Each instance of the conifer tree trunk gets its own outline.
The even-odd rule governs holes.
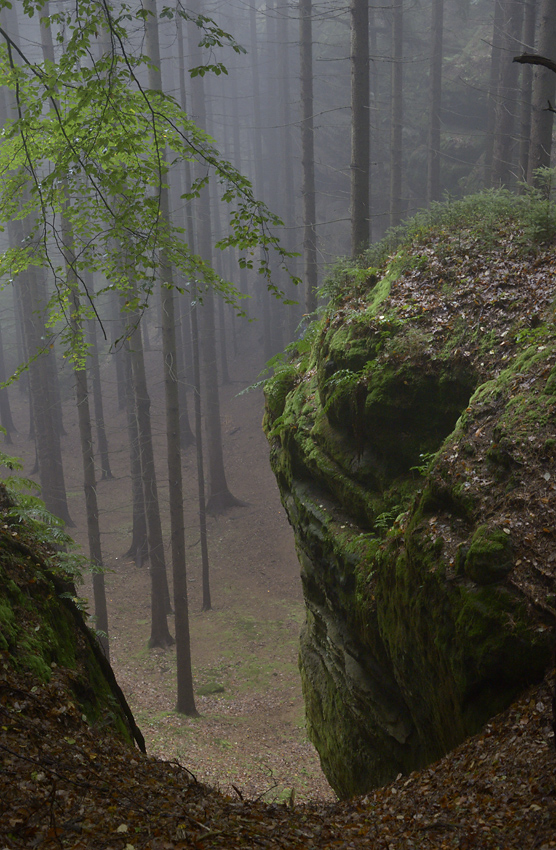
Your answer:
[[[253,116],[254,132],[253,136],[254,182],[255,190],[258,197],[264,199],[265,193],[268,189],[268,177],[263,158],[263,112],[261,102],[261,70],[259,58],[259,42],[257,26],[257,3],[252,3],[249,8],[250,47],[251,67],[251,89],[253,97]],[[263,326],[263,356],[266,363],[272,356],[272,336],[270,320],[270,313],[269,294],[265,289],[257,288],[255,293],[258,311],[262,312]]]
[[[130,470],[132,501],[132,538],[130,546],[123,556],[132,558],[137,567],[142,567],[148,557],[148,547],[147,524],[145,509],[145,503],[141,473],[140,444],[132,376],[131,361],[128,344],[126,344],[125,358],[126,396],[126,405],[129,449],[130,455]],[[140,335],[136,333],[136,339],[140,339]]]
[[[305,306],[307,313],[314,313],[317,305],[317,250],[315,172],[314,149],[313,97],[312,22],[312,0],[299,0],[300,32],[300,73],[301,95],[301,137],[302,183],[303,250],[304,264]]]
[[[7,387],[0,388],[0,422],[5,431],[4,439],[7,444],[12,444],[11,434],[17,430],[13,421]],[[4,349],[2,333],[2,326],[0,321],[0,383],[5,382],[7,378],[4,354]]]
[[[402,138],[403,124],[403,0],[391,0],[392,18],[392,94],[390,161],[390,226],[394,227],[400,223],[402,214],[402,180],[403,158]]]
[[[295,198],[293,145],[291,129],[292,120],[291,109],[291,92],[290,79],[292,75],[292,65],[289,44],[289,7],[287,3],[280,3],[278,7],[277,31],[279,63],[279,94],[281,125],[281,155],[283,176],[282,183],[282,216],[287,228],[284,237],[284,244],[288,251],[296,251],[293,235],[295,224]],[[300,317],[300,311],[292,305],[288,307],[286,332],[289,341],[293,340]],[[297,300],[298,296],[295,285],[288,279],[284,287],[289,299]],[[297,273],[296,258],[292,258],[289,263],[289,270],[295,277]]]
[[[109,449],[104,416],[104,408],[102,394],[102,389],[95,319],[90,319],[88,323],[89,359],[89,366],[91,373],[91,378],[98,447],[101,467],[102,480],[112,479],[113,475],[110,466]]]
[[[130,354],[138,433],[139,455],[141,463],[141,477],[143,484],[145,511],[147,522],[148,544],[151,585],[151,633],[149,641],[149,648],[171,646],[174,642],[168,628],[167,617],[169,606],[169,596],[164,553],[164,545],[160,515],[157,482],[156,478],[150,412],[150,398],[148,393],[143,352],[141,329],[139,324],[130,340]]]
[[[533,68],[529,65],[523,65],[522,72],[520,118],[519,167],[519,179],[523,181],[527,180],[531,134]],[[536,0],[525,0],[524,19],[522,43],[522,49],[526,52],[532,53],[534,50],[537,6]]]
[[[83,479],[89,552],[90,560],[96,569],[93,573],[93,592],[96,627],[100,632],[99,641],[107,658],[109,658],[108,615],[103,568],[95,467],[87,376],[85,368],[77,367],[74,370],[76,399],[83,469]],[[83,323],[79,295],[77,269],[72,226],[66,212],[70,207],[70,199],[66,198],[66,208],[61,213],[61,239],[66,270],[66,283],[69,306],[69,322],[74,337],[79,338],[83,336]],[[54,63],[55,58],[51,28],[45,26],[43,17],[40,27],[44,60]],[[49,2],[44,3],[43,10],[46,18],[50,16]]]
[[[202,568],[202,610],[211,610],[210,573],[206,520],[205,482],[204,469],[203,440],[201,404],[200,348],[197,312],[199,303],[195,279],[190,282],[190,295],[187,313],[187,324],[190,330],[191,374],[194,397],[195,435],[197,470],[198,502]],[[178,19],[178,26],[180,77],[180,94],[182,107],[185,111],[186,101],[184,48],[181,19]],[[186,230],[191,251],[195,254],[195,230],[193,224],[193,208],[190,202],[186,207]],[[184,173],[186,188],[191,187],[191,171],[189,162],[184,162]],[[184,319],[184,311],[182,311],[182,323]]]
[[[199,353],[198,300],[195,281],[192,281],[192,302],[191,317],[194,387],[195,428],[197,437],[196,446],[197,474],[198,481],[200,534],[202,569],[202,610],[206,611],[212,608],[211,601],[208,548],[204,475],[204,463],[202,443],[201,394],[200,360]]]
[[[427,203],[440,200],[441,196],[440,170],[441,152],[441,111],[442,89],[443,35],[444,0],[432,0],[432,46],[430,68],[429,117],[428,169],[427,174]]]
[[[109,658],[108,617],[102,555],[96,484],[95,463],[94,458],[87,375],[85,369],[75,369],[75,386],[84,478],[83,479],[90,560],[95,568],[92,578],[96,629],[103,633],[98,637],[107,659]],[[79,309],[75,298],[74,307]]]
[[[99,640],[107,658],[109,658],[108,623],[108,616],[103,567],[94,457],[87,374],[84,368],[74,369],[76,399],[83,469],[83,479],[89,552],[90,560],[96,569],[93,573],[93,592],[96,627],[101,633]],[[78,287],[72,229],[67,216],[62,213],[61,228],[67,274],[68,299],[70,304],[70,321],[73,333],[79,337],[82,333]]]
[[[368,0],[351,0],[350,6],[351,28],[351,251],[354,258],[369,243],[370,235],[369,201],[370,185],[370,142],[369,85],[369,15]]]
[[[126,369],[125,365],[126,355],[122,344],[123,324],[120,310],[119,297],[116,290],[110,289],[110,296],[112,319],[110,324],[111,330],[111,348],[112,360],[115,372],[116,380],[118,407],[120,410],[124,409],[127,403],[126,374]]]
[[[493,164],[495,131],[497,108],[499,93],[500,70],[502,55],[504,14],[504,0],[494,0],[493,26],[490,68],[488,103],[488,121],[485,152],[485,168],[484,181],[486,187],[491,187],[493,183]]]
[[[554,105],[556,94],[556,74],[547,68],[535,65],[533,79],[533,92],[531,138],[528,168],[528,182],[535,183],[535,169],[550,166],[552,146],[553,114],[549,109],[549,104]],[[541,0],[539,11],[539,35],[537,51],[540,55],[556,62],[556,4],[550,0]]]
[[[61,519],[69,526],[73,526],[67,503],[60,439],[59,419],[56,414],[56,397],[46,356],[48,334],[45,325],[43,309],[44,274],[42,268],[32,265],[17,279],[21,308],[23,334],[25,338],[25,352],[29,362],[29,382],[39,478],[41,486],[41,496],[48,510]],[[11,245],[20,245],[32,227],[20,219],[8,223],[8,234]],[[14,7],[1,9],[2,23],[18,44],[19,40],[17,17]],[[12,93],[5,90],[1,102],[2,112],[8,117],[15,106]]]
[[[202,294],[201,329],[201,346],[203,383],[209,478],[209,491],[207,503],[207,510],[213,513],[219,513],[229,507],[243,505],[241,501],[235,498],[229,490],[224,469],[217,367],[214,295],[209,285]],[[197,204],[197,242],[198,252],[205,262],[211,264],[212,254],[212,234],[209,191],[205,188],[201,192]],[[206,130],[206,115],[203,76],[197,76],[191,80],[191,92],[192,114],[200,127]],[[194,66],[201,64],[200,49],[197,42],[198,32],[194,25],[188,24],[189,56]],[[195,0],[191,7],[193,13],[199,13],[201,8],[199,1]]]
[[[503,24],[503,36],[501,50],[501,58],[497,105],[495,117],[492,180],[492,186],[511,186],[515,181],[514,152],[515,142],[514,133],[517,105],[519,94],[518,88],[519,66],[511,60],[519,52],[523,17],[523,0],[505,0]]]
[[[180,422],[175,326],[174,285],[171,264],[163,251],[161,257],[161,289],[162,341],[164,368],[167,456],[169,492],[173,586],[175,617],[177,672],[177,711],[191,716],[197,714],[194,698],[191,659],[187,586],[181,457]],[[156,0],[142,0],[149,15],[145,22],[147,52],[152,63],[149,68],[149,84],[151,89],[162,90],[158,36]],[[161,184],[159,191],[162,225],[170,226],[169,193],[167,186]]]
[[[69,513],[67,502],[59,431],[57,429],[54,415],[55,405],[50,378],[48,365],[44,352],[40,353],[47,335],[41,310],[37,282],[37,278],[43,271],[36,267],[30,267],[18,281],[22,300],[26,346],[31,361],[29,367],[29,377],[39,477],[41,488],[41,496],[48,510],[61,519],[70,527],[74,525]],[[23,238],[19,222],[13,222],[8,229],[9,233],[19,230],[19,235]]]

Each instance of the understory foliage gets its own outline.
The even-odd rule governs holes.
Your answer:
[[[52,574],[67,582],[80,583],[84,572],[97,572],[103,570],[80,552],[80,548],[66,531],[64,522],[47,510],[43,501],[36,495],[38,488],[36,482],[18,474],[24,467],[21,461],[0,451],[0,467],[17,474],[2,474],[2,486],[0,493],[5,530],[13,527],[12,535],[24,548],[30,544],[42,548],[42,558]],[[66,593],[81,611],[85,612],[85,600],[77,597],[73,594]]]
[[[488,251],[496,245],[504,232],[511,228],[515,231],[514,247],[518,246],[524,255],[553,240],[556,236],[556,169],[542,168],[537,171],[536,186],[523,185],[523,194],[517,195],[505,189],[494,189],[467,196],[459,200],[448,200],[431,204],[430,208],[420,212],[397,227],[390,229],[382,240],[372,245],[355,260],[341,259],[335,264],[321,289],[321,295],[336,300],[345,292],[350,292],[359,283],[368,288],[370,275],[385,264],[392,256],[397,254],[397,266],[400,272],[416,262],[412,247],[423,241],[432,241],[459,232],[462,238],[472,238],[475,252]]]
[[[556,238],[556,169],[538,169],[536,186],[524,185],[522,196],[503,189],[490,190],[467,196],[460,200],[435,203],[397,227],[389,230],[383,239],[372,245],[356,259],[342,258],[335,263],[319,291],[320,306],[314,315],[306,317],[298,329],[297,338],[267,363],[268,377],[259,383],[266,386],[267,399],[271,400],[274,392],[289,391],[295,382],[295,376],[309,366],[314,342],[330,320],[330,311],[347,300],[357,300],[358,295],[368,300],[366,306],[372,311],[388,292],[393,277],[405,271],[427,269],[428,259],[422,248],[426,245],[434,245],[434,251],[439,261],[466,245],[466,251],[477,256],[490,251],[511,232],[511,251],[524,257],[550,243]],[[382,315],[380,322],[386,344],[392,335],[392,320],[399,325],[400,319]],[[360,377],[341,369],[332,379],[332,383],[352,378],[357,381]],[[279,429],[281,422],[276,420],[275,427]]]
[[[62,320],[66,348],[82,363],[83,341],[72,333],[70,320],[71,286],[79,287],[82,316],[72,316],[74,328],[81,319],[95,314],[94,296],[86,287],[82,272],[98,272],[105,278],[107,288],[120,290],[125,310],[144,309],[160,268],[162,255],[188,279],[195,277],[201,290],[206,284],[219,290],[228,301],[236,303],[237,292],[232,284],[223,280],[187,245],[182,228],[170,224],[160,210],[160,189],[168,185],[170,169],[186,161],[201,163],[204,172],[182,194],[183,202],[191,204],[212,178],[218,183],[220,199],[229,204],[229,232],[218,244],[219,248],[238,247],[245,267],[257,266],[269,288],[279,294],[269,278],[269,250],[276,252],[282,264],[288,256],[270,230],[282,222],[254,197],[250,182],[219,154],[211,137],[197,127],[172,96],[146,88],[141,81],[150,62],[137,45],[137,29],[141,30],[149,13],[132,3],[86,2],[68,5],[40,22],[54,34],[56,62],[40,61],[25,54],[7,31],[0,26],[0,84],[10,90],[12,107],[0,141],[0,222],[22,220],[25,230],[24,244],[12,244],[0,257],[0,274],[13,279],[31,265],[49,266],[55,285],[49,306],[51,326]],[[160,15],[166,18],[182,15],[188,26],[198,26],[200,45],[211,50],[226,45],[237,52],[244,52],[232,37],[204,15],[193,17],[179,6],[162,8]],[[30,19],[43,14],[44,0],[23,0],[23,12]],[[190,70],[191,75],[226,72],[222,63],[210,62]],[[62,231],[62,216],[71,230],[71,246]],[[8,0],[0,0],[0,11],[12,7]]]

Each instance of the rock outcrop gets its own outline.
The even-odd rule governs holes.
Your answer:
[[[296,539],[307,611],[301,642],[300,660],[309,735],[318,750],[326,776],[340,797],[363,793],[439,758],[509,704],[524,687],[541,678],[554,650],[556,614],[556,335],[554,326],[555,252],[527,253],[510,227],[488,251],[475,231],[430,235],[403,250],[381,267],[338,274],[331,304],[281,370],[267,383],[265,428],[271,447],[271,461]]]
[[[14,682],[18,681],[22,694],[29,689],[32,693],[47,683],[56,685],[61,712],[73,712],[88,724],[104,730],[108,729],[131,744],[135,743],[144,751],[144,740],[110,666],[95,635],[87,626],[71,578],[64,570],[61,557],[45,539],[31,513],[28,521],[0,483],[0,691],[14,692]]]

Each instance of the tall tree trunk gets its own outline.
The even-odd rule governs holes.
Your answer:
[[[299,0],[300,34],[300,74],[301,96],[301,137],[302,183],[303,248],[305,295],[305,306],[307,313],[313,313],[317,306],[317,288],[318,282],[317,259],[316,209],[313,110],[312,7],[312,0]]]
[[[402,215],[402,181],[403,159],[402,134],[403,128],[403,0],[391,0],[392,16],[392,95],[390,161],[390,226],[394,227],[400,223]]]
[[[230,507],[244,504],[230,493],[226,479],[223,456],[217,365],[214,297],[210,284],[202,294],[201,333],[201,349],[203,365],[203,382],[209,477],[209,492],[207,504],[207,510],[218,513]],[[198,252],[205,262],[210,264],[212,259],[212,234],[209,191],[205,188],[201,192],[197,204],[197,240]],[[206,114],[203,76],[196,76],[191,82],[192,115],[201,129],[206,129]],[[200,50],[197,41],[197,28],[189,23],[188,28],[190,61],[196,66],[201,63]],[[194,13],[200,13],[200,3],[196,0],[191,7]]]
[[[277,57],[277,31],[276,0],[266,0],[266,72],[265,76],[266,92],[266,156],[275,166],[267,169],[268,195],[266,199],[270,207],[276,209],[283,218],[281,183],[283,183],[283,176],[281,168],[283,157],[280,144],[281,134],[280,129],[277,125],[279,121],[279,90],[278,83],[279,65]],[[267,300],[270,323],[270,351],[272,356],[284,349],[283,334],[284,309],[282,304],[267,290],[264,296]],[[278,288],[283,289],[282,270],[276,260],[275,254],[271,251],[268,258],[271,280]]]
[[[12,444],[11,433],[17,430],[13,421],[7,387],[0,388],[0,422],[5,431],[4,437],[6,444]],[[7,378],[4,354],[4,350],[2,334],[2,327],[0,321],[0,383],[5,382]]]
[[[294,161],[291,128],[292,123],[290,81],[292,70],[291,54],[289,47],[289,5],[283,2],[278,5],[277,33],[279,60],[279,96],[281,124],[281,156],[283,176],[282,183],[282,216],[287,229],[284,235],[284,244],[288,251],[296,251],[293,235],[295,224],[295,194],[293,165]],[[286,332],[289,341],[293,340],[300,317],[300,310],[293,305],[288,307]],[[285,290],[290,300],[294,301],[298,297],[295,285],[289,279],[285,285]],[[290,273],[297,276],[296,258],[292,258],[289,262]]]
[[[169,598],[164,549],[153,448],[150,412],[150,399],[147,387],[141,332],[139,324],[129,342],[137,420],[139,447],[139,455],[141,462],[141,476],[143,483],[145,509],[147,524],[151,587],[151,633],[149,641],[149,648],[171,646],[174,642],[168,628],[167,619]]]
[[[536,169],[550,166],[552,145],[553,113],[549,108],[550,103],[553,107],[556,94],[556,74],[547,68],[540,66],[535,66],[533,80],[533,93],[531,139],[528,168],[528,181],[534,184]],[[539,12],[539,35],[537,53],[556,62],[556,4],[551,0],[541,0]]]
[[[237,89],[237,75],[238,71],[232,67],[230,74],[232,135],[233,145],[233,162],[237,171],[241,173],[243,168],[241,150],[242,152],[241,141],[240,122],[243,122],[243,118],[240,114],[239,101]],[[239,289],[243,295],[248,295],[248,288],[246,271],[244,267],[240,265],[233,265],[234,260],[230,259],[230,268],[231,266],[230,279],[232,279],[236,273],[239,277]],[[247,315],[249,314],[249,305],[248,300],[244,300],[242,306]],[[240,254],[236,251],[235,261],[236,263]],[[237,353],[234,347],[234,353]]]
[[[123,333],[123,324],[120,310],[119,297],[116,289],[110,289],[110,295],[112,320],[110,324],[111,332],[111,348],[112,360],[115,370],[118,407],[121,411],[127,405],[125,367],[126,356],[122,339]]]
[[[29,360],[29,383],[32,400],[32,420],[34,425],[39,476],[41,487],[41,495],[48,510],[63,520],[69,526],[74,526],[68,509],[61,453],[60,436],[56,414],[56,399],[51,380],[51,374],[45,353],[47,346],[48,334],[46,330],[43,310],[44,304],[43,298],[44,284],[43,269],[37,266],[30,266],[18,280],[26,353]],[[8,223],[9,242],[14,245],[22,244],[28,230],[33,230],[19,219]],[[3,8],[1,12],[3,27],[9,31],[16,43],[20,42],[15,9]],[[12,93],[6,91],[1,101],[3,113],[8,117],[15,106]]]
[[[523,0],[506,0],[503,28],[504,33],[501,58],[500,77],[494,135],[492,182],[493,186],[509,186],[515,183],[515,171],[513,154],[515,145],[514,131],[517,105],[519,95],[518,90],[519,66],[511,60],[519,51],[521,38],[523,15]]]
[[[519,177],[521,181],[527,180],[531,135],[532,91],[533,79],[533,68],[529,65],[523,65],[522,70],[521,101],[520,108],[520,133],[519,156]],[[526,52],[532,53],[534,49],[537,5],[535,0],[525,0],[524,18],[522,42],[522,49]]]
[[[493,186],[493,166],[496,118],[498,107],[499,93],[500,71],[502,56],[504,15],[504,0],[494,0],[493,30],[492,38],[488,101],[488,119],[485,152],[485,161],[484,178],[485,186],[489,187]]]
[[[351,252],[354,257],[368,244],[370,237],[369,198],[370,186],[370,142],[369,85],[369,15],[368,0],[351,0],[350,6],[351,28]]]
[[[87,377],[85,369],[78,367],[74,369],[77,410],[83,469],[83,479],[89,552],[90,559],[94,567],[93,578],[93,592],[96,627],[101,632],[99,639],[105,655],[109,659],[108,616],[102,557],[100,528],[96,487],[96,479]],[[72,333],[76,339],[83,338],[83,323],[79,295],[79,285],[72,227],[71,222],[66,213],[70,206],[70,199],[66,198],[66,209],[61,211],[61,239],[66,270],[66,283],[69,306],[69,320]],[[55,59],[51,28],[45,26],[43,17],[40,27],[44,60],[54,63]],[[50,15],[49,2],[46,0],[42,9],[47,19]]]
[[[250,53],[252,61],[251,69],[252,73],[251,84],[253,95],[253,123],[255,128],[253,137],[254,155],[254,184],[257,197],[267,199],[269,188],[269,182],[268,171],[263,160],[263,148],[264,124],[261,93],[261,64],[259,60],[259,41],[257,27],[257,4],[253,2],[250,6]],[[272,334],[270,319],[270,295],[265,289],[257,288],[255,293],[257,306],[262,313],[263,325],[263,356],[266,363],[273,355]]]
[[[444,0],[432,0],[432,46],[430,68],[429,117],[428,169],[427,174],[427,203],[440,200],[441,196],[440,170],[441,152],[441,111],[442,89],[443,35]]]
[[[195,428],[196,434],[196,449],[200,535],[202,570],[202,611],[211,610],[211,602],[207,530],[206,521],[206,511],[204,477],[204,464],[202,442],[201,397],[200,361],[199,354],[198,300],[195,281],[192,281],[192,302],[191,317],[194,387]]]
[[[95,469],[87,377],[85,369],[75,369],[75,386],[83,469],[83,475],[89,555],[94,568],[92,579],[96,627],[102,634],[98,637],[107,659],[109,657],[108,626],[108,616],[102,556]],[[77,300],[74,296],[74,309],[78,310]]]
[[[39,476],[41,487],[41,496],[48,510],[56,516],[62,519],[68,526],[73,527],[67,503],[60,439],[54,415],[55,405],[47,360],[44,353],[44,341],[47,335],[41,310],[37,278],[43,271],[36,267],[30,267],[18,280],[22,299],[26,345],[31,361],[29,365],[29,375]],[[13,225],[19,230],[20,222],[14,222],[9,228],[9,233]]]
[[[133,384],[131,361],[128,345],[126,347],[125,368],[128,436],[130,456],[130,469],[132,504],[132,538],[130,546],[124,555],[133,559],[137,567],[141,567],[148,558],[148,547],[147,524],[141,470],[140,444]],[[140,334],[135,334],[136,341],[140,339]]]
[[[195,435],[197,471],[199,519],[201,547],[203,600],[202,605],[203,610],[211,610],[211,604],[208,547],[207,536],[203,446],[202,429],[200,360],[200,348],[197,312],[199,304],[195,278],[190,282],[190,296],[187,311],[182,310],[182,324],[185,318],[190,331],[191,375],[194,397]],[[180,94],[182,107],[185,111],[186,99],[184,49],[181,18],[178,22],[180,76]],[[191,251],[195,254],[195,230],[193,224],[193,208],[190,202],[186,208],[186,230]],[[191,185],[191,171],[189,162],[184,162],[185,185],[188,190]]]
[[[191,716],[198,714],[195,706],[192,675],[186,566],[180,428],[180,419],[175,328],[174,285],[172,269],[166,253],[161,251],[161,286],[162,342],[164,367],[167,455],[170,513],[173,588],[174,598],[177,669],[177,711]],[[149,67],[149,84],[151,89],[162,90],[158,36],[156,0],[143,0],[144,7],[149,14],[145,22],[147,52],[152,63]],[[161,219],[164,226],[170,227],[169,192],[164,183],[159,189]]]
[[[91,318],[88,322],[89,360],[89,366],[91,373],[92,388],[98,447],[101,467],[102,479],[112,479],[113,476],[110,465],[108,441],[106,431],[102,393],[102,388],[96,330],[96,320]]]

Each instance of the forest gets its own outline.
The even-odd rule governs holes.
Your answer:
[[[87,620],[143,733],[149,754],[175,763],[175,774],[151,762],[153,784],[187,785],[173,797],[173,833],[137,822],[134,844],[119,798],[110,817],[115,847],[236,846],[222,824],[244,803],[253,821],[237,845],[337,847],[373,836],[377,846],[415,847],[421,830],[408,795],[393,800],[409,783],[432,802],[421,846],[482,846],[518,848],[537,834],[535,847],[553,848],[550,773],[552,682],[543,680],[555,648],[556,589],[552,551],[554,486],[554,197],[553,116],[556,109],[556,5],[550,0],[376,0],[222,3],[205,0],[0,0],[0,227],[0,384],[2,549],[37,563],[61,600]],[[36,687],[42,693],[61,783],[79,769],[59,747],[90,747],[70,709],[65,737],[58,742],[52,701],[65,651],[45,649],[34,613],[4,614],[0,604],[0,651],[18,658],[12,696],[25,693],[31,740]],[[50,823],[39,828],[39,814],[12,816],[5,846],[98,846],[98,836],[55,825],[55,782],[41,798]],[[517,784],[492,816],[485,800],[505,791],[490,774],[476,780],[485,792],[464,790],[479,749],[500,740],[500,762],[515,760]],[[475,807],[460,824],[460,805],[443,803],[453,775]],[[334,809],[331,801],[373,792],[381,827],[374,826],[362,801]],[[424,587],[440,631],[421,633],[420,589]],[[411,566],[393,592],[384,564],[405,570],[397,548],[402,538]],[[121,746],[108,736],[101,759],[115,788],[123,777],[107,752]],[[187,825],[178,824],[179,794],[196,796]],[[408,662],[399,611],[414,644],[418,660]],[[127,714],[106,735],[136,735]],[[2,555],[3,583],[24,587]],[[198,780],[219,788],[223,797],[203,799]],[[415,697],[404,676],[421,676],[423,694]],[[6,778],[19,769],[7,742]],[[77,705],[96,703],[73,683]],[[443,697],[425,695],[438,674]],[[35,687],[22,674],[29,651]],[[454,843],[435,843],[430,833],[438,828]],[[138,780],[131,793],[149,810]],[[521,709],[508,707],[531,686]],[[524,716],[528,729],[510,739]],[[429,580],[451,587],[447,598]],[[536,757],[540,777],[526,774]],[[25,807],[16,797],[3,812]],[[490,720],[507,709],[512,721]]]

